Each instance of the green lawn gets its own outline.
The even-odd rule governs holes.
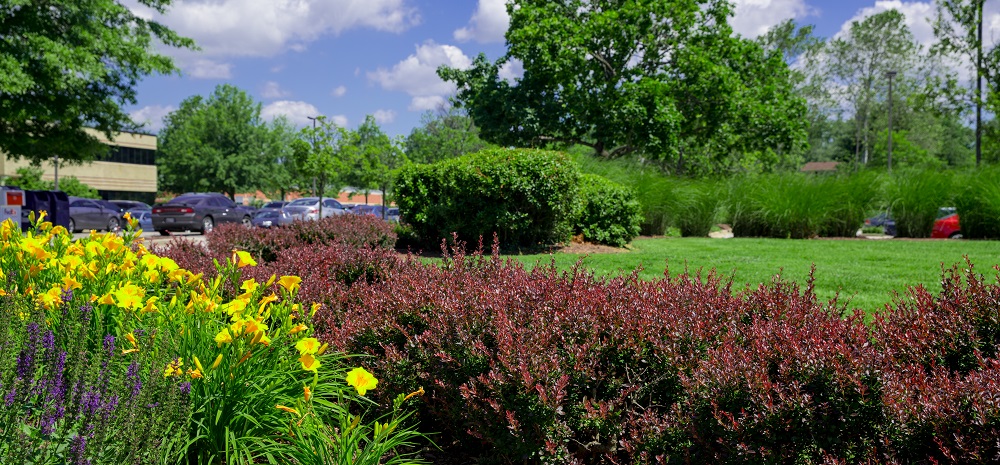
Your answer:
[[[754,285],[768,281],[780,271],[786,279],[803,283],[812,264],[816,266],[816,288],[818,296],[826,301],[840,290],[842,298],[851,297],[850,307],[873,311],[881,309],[890,302],[892,291],[903,292],[907,286],[922,284],[934,292],[940,291],[941,264],[948,266],[962,261],[966,254],[981,274],[996,275],[992,267],[1000,262],[1000,241],[900,240],[793,240],[771,239],[646,238],[634,240],[631,252],[584,255],[557,253],[552,255],[558,267],[568,269],[582,257],[584,265],[599,275],[612,275],[631,271],[641,264],[643,280],[661,277],[668,262],[673,274],[681,272],[686,265],[691,271],[715,269],[723,275],[732,275],[737,288],[749,283]],[[550,255],[521,255],[514,258],[532,266],[540,260],[548,263]]]

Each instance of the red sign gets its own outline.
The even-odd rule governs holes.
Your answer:
[[[23,206],[24,202],[24,191],[6,191],[6,200],[5,205],[12,206]]]

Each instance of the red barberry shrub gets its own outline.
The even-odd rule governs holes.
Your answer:
[[[276,260],[280,251],[302,246],[312,245],[342,244],[362,248],[366,247],[393,248],[397,239],[393,224],[371,215],[352,215],[346,214],[326,218],[316,221],[298,221],[282,227],[265,229],[259,228],[245,228],[240,225],[219,225],[207,238],[208,248],[215,254],[226,254],[235,249],[248,251],[260,260],[267,262]]]

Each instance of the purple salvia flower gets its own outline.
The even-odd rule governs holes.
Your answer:
[[[131,389],[131,395],[133,399],[138,397],[139,394],[142,387],[142,382],[139,376],[139,366],[137,361],[133,361],[129,366],[126,374],[126,378],[132,382]]]
[[[42,342],[43,347],[49,351],[54,350],[55,342],[54,333],[50,330],[45,333],[43,337]]]
[[[11,388],[10,392],[6,395],[4,399],[6,408],[7,407],[11,407],[14,403],[16,395],[16,386]]]
[[[88,302],[80,307],[80,311],[82,319],[85,323],[90,321],[92,310],[93,312],[93,306]]]
[[[104,406],[103,418],[106,422],[110,417],[111,413],[117,408],[119,402],[119,398],[117,395],[113,395]]]
[[[67,288],[62,290],[61,298],[63,302],[71,302],[74,296],[74,293],[72,288]]]
[[[75,437],[72,443],[70,454],[74,457],[73,465],[82,465],[90,463],[90,461],[85,459],[87,438],[82,435]]]
[[[191,383],[189,382],[185,382],[181,384],[180,384],[179,388],[181,393],[184,395],[188,395],[190,393],[191,387]]]
[[[115,345],[115,337],[109,334],[104,338],[103,345],[104,349],[108,352],[108,356],[110,357],[114,355]]]

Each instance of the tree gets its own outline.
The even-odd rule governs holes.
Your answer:
[[[108,147],[83,131],[84,126],[93,126],[111,139],[114,133],[132,128],[134,124],[121,106],[136,103],[136,84],[144,75],[170,73],[176,70],[171,59],[155,51],[156,43],[172,47],[193,48],[193,41],[181,37],[163,25],[135,14],[121,0],[10,0],[0,3],[0,149],[14,159],[25,158],[37,164],[55,155],[64,160],[79,161],[91,160],[106,152]],[[171,0],[140,0],[137,2],[164,14]]]
[[[367,204],[368,189],[372,187],[377,188],[382,191],[382,206],[385,207],[389,188],[393,181],[395,170],[406,162],[406,157],[401,147],[400,141],[392,139],[384,133],[378,125],[373,116],[368,115],[365,120],[354,133],[353,143],[356,147],[355,156],[357,187],[364,189]],[[382,208],[383,218],[386,209]]]
[[[405,148],[406,156],[413,162],[427,164],[449,158],[455,158],[470,153],[476,152],[491,146],[479,137],[479,129],[471,118],[460,108],[453,106],[439,108],[436,112],[426,112],[422,117],[422,126],[413,129],[405,141]]]
[[[355,157],[356,148],[352,143],[353,136],[350,131],[337,125],[323,116],[318,116],[316,120],[316,126],[303,128],[300,132],[298,138],[293,144],[293,155],[298,172],[302,177],[316,179],[319,196],[322,198],[328,185],[337,186],[346,172],[350,160]],[[322,201],[320,207],[319,217],[322,218]]]
[[[715,173],[743,163],[732,160],[745,154],[786,153],[804,141],[803,100],[794,94],[788,68],[779,55],[766,53],[758,43],[734,36],[727,22],[733,8],[726,0],[515,0],[507,5],[511,21],[506,37],[509,53],[493,64],[481,54],[467,71],[444,67],[437,71],[443,79],[457,83],[456,104],[466,109],[480,129],[482,139],[503,146],[537,146],[551,143],[587,145],[602,157],[616,157],[635,152],[670,165],[677,172]],[[500,78],[500,68],[516,60],[522,62],[525,74],[512,83]]]
[[[917,69],[916,57],[922,52],[905,23],[905,18],[898,10],[888,10],[852,23],[847,35],[830,42],[826,50],[828,85],[833,88],[838,100],[846,102],[848,110],[852,112],[855,125],[855,159],[862,164],[868,164],[872,147],[872,129],[873,107],[882,94],[888,71],[898,72],[897,85],[902,85],[904,80]]]
[[[939,41],[934,48],[935,53],[948,56],[955,56],[970,63],[974,73],[975,85],[971,96],[975,106],[976,119],[975,126],[975,144],[976,166],[982,162],[982,137],[983,133],[982,110],[985,101],[982,86],[983,78],[995,88],[999,83],[1000,73],[997,73],[997,66],[1000,62],[1000,48],[995,46],[984,54],[983,31],[983,9],[985,0],[937,0],[937,13],[933,25],[935,34]]]
[[[265,133],[267,140],[265,145],[269,150],[269,157],[274,157],[275,163],[271,168],[270,175],[265,178],[265,190],[270,193],[278,193],[281,200],[284,200],[286,192],[290,189],[306,185],[304,181],[299,174],[294,155],[294,142],[299,136],[298,131],[284,115],[280,115],[268,124]]]
[[[166,125],[159,135],[159,153],[158,160],[160,189],[176,192],[199,191],[213,191],[225,193],[232,198],[240,191],[264,189],[273,184],[271,177],[282,153],[281,140],[270,136],[270,130],[260,117],[261,105],[239,88],[226,84],[218,86],[207,99],[200,96],[192,96],[182,102],[180,108],[166,116]]]
[[[54,190],[54,181],[46,181],[42,179],[43,170],[39,167],[34,166],[17,168],[14,178],[7,181],[7,184],[16,186],[21,189],[26,190]],[[70,196],[98,199],[100,197],[97,191],[91,187],[81,182],[76,178],[72,176],[60,177],[60,190]]]

